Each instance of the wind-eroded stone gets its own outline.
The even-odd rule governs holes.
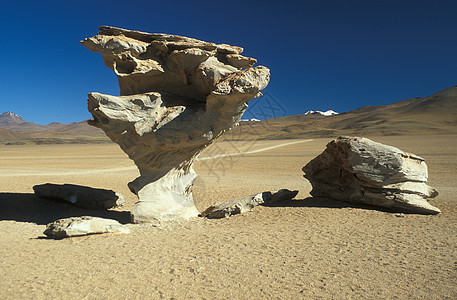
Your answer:
[[[109,190],[93,188],[89,187],[70,184],[65,184],[61,185],[57,184],[45,183],[47,184],[35,185],[33,189],[36,195],[41,198],[57,200],[68,202],[77,206],[90,209],[108,209],[122,206],[124,203],[124,197],[120,193]]]
[[[313,188],[311,192],[312,196],[327,197],[346,202],[360,204],[365,204],[427,214],[434,214],[441,213],[439,209],[429,204],[428,200],[437,196],[438,192],[426,184],[428,176],[427,166],[423,158],[400,150],[394,147],[374,142],[366,138],[356,137],[341,137],[330,142],[324,152],[308,163],[303,169],[306,178],[311,182]]]
[[[77,236],[106,233],[130,233],[130,229],[125,225],[120,224],[119,222],[115,220],[96,217],[83,216],[81,217],[72,217],[58,220],[47,225],[47,227],[44,233],[47,237],[58,239]]]
[[[139,202],[134,205],[131,211],[133,221],[139,223],[190,217],[199,215],[192,200],[192,188],[196,175],[192,167],[194,159],[199,153],[225,131],[238,123],[249,101],[261,95],[260,91],[266,87],[269,81],[269,70],[262,66],[253,67],[255,59],[241,56],[243,48],[222,44],[215,44],[180,36],[165,34],[153,34],[110,27],[102,26],[98,35],[80,42],[89,49],[102,54],[105,64],[117,74],[121,92],[119,97],[93,93],[89,94],[88,107],[94,118],[89,124],[100,128],[129,155],[139,168],[141,176],[129,184],[130,190],[139,196]]]
[[[212,219],[225,218],[229,217],[233,215],[240,214],[249,211],[256,206],[264,204],[268,205],[277,202],[285,201],[293,199],[298,193],[298,191],[293,191],[285,189],[282,189],[278,191],[273,191],[265,192],[244,197],[240,199],[236,199],[226,202],[216,204],[210,207],[200,214],[203,216]]]

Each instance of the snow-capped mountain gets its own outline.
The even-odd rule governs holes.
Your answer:
[[[306,112],[305,115],[310,115],[308,114],[315,115],[330,116],[340,114],[332,110],[328,110],[324,112],[322,111],[316,111],[310,110]]]
[[[5,128],[6,128],[9,126],[19,125],[20,124],[27,123],[26,121],[16,114],[10,111],[0,114],[0,127]]]
[[[246,122],[250,122],[248,121],[253,122],[257,122],[262,120],[260,120],[255,118],[251,118],[249,119],[242,119],[239,121]]]
[[[0,117],[8,117],[22,119],[21,117],[14,113],[10,111],[9,111],[7,112],[6,112],[0,115]]]
[[[75,133],[91,136],[95,134],[97,135],[101,135],[99,131],[90,126],[84,121],[83,122],[66,124],[55,122],[45,125],[38,124],[26,121],[21,117],[13,112],[10,111],[0,114],[0,129],[12,130],[13,131],[33,132],[46,131],[55,132],[70,133],[68,134]]]

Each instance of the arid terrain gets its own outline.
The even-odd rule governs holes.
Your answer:
[[[264,139],[286,139],[326,137],[336,137],[341,135],[374,136],[393,136],[402,135],[409,136],[413,135],[452,134],[457,134],[457,86],[453,86],[426,97],[418,97],[405,100],[386,105],[366,106],[354,110],[331,116],[324,116],[309,114],[294,115],[265,120],[260,122],[242,122],[239,127],[235,128],[229,133],[223,136],[224,139],[241,140]],[[253,106],[254,115],[261,114]],[[275,102],[269,104],[275,106]]]
[[[29,122],[23,119],[18,115],[12,112],[0,113],[0,144],[11,145],[36,144],[75,144],[98,143],[106,143],[110,141],[100,129],[88,125],[86,121],[70,123],[66,124],[54,122],[47,125],[42,125]]]
[[[418,97],[405,100],[386,105],[368,106],[362,107],[355,110],[331,116],[304,114],[281,117],[259,121],[240,122],[239,126],[224,134],[220,139],[230,141],[243,140],[247,141],[254,140],[294,139],[318,138],[323,137],[328,138],[343,135],[374,136],[393,136],[404,135],[408,136],[435,135],[457,135],[457,86],[453,86],[426,97]],[[100,129],[88,125],[85,121],[71,124],[53,123],[46,125],[35,124],[24,120],[19,116],[11,112],[0,113],[0,144],[12,145],[23,144],[70,144],[109,143],[110,141]],[[281,108],[281,104],[267,98],[254,100],[246,115],[258,117],[265,117],[265,111]]]
[[[129,225],[132,233],[98,235],[60,240],[45,239],[42,233],[47,223],[63,217],[89,215],[112,218],[124,223],[129,223],[129,209],[137,198],[129,192],[126,184],[138,175],[135,166],[115,144],[55,145],[22,145],[0,146],[0,273],[0,299],[97,299],[102,298],[125,299],[198,299],[231,298],[238,299],[357,298],[382,299],[386,298],[457,299],[457,151],[457,135],[416,136],[372,137],[376,141],[395,146],[424,157],[429,167],[429,183],[441,193],[432,203],[443,211],[437,216],[407,214],[402,218],[392,213],[369,208],[352,207],[327,199],[309,197],[310,185],[302,176],[301,168],[324,149],[329,138],[252,141],[222,141],[214,144],[202,153],[195,167],[199,176],[194,189],[195,201],[200,212],[214,203],[264,191],[282,188],[296,189],[300,191],[296,199],[273,207],[260,206],[247,213],[220,220],[194,219],[182,223],[166,224],[156,227],[149,225]],[[32,186],[46,182],[75,184],[117,190],[126,197],[126,205],[122,208],[105,212],[80,209],[69,205],[37,198],[33,195]]]

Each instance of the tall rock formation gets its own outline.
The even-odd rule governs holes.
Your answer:
[[[133,207],[131,211],[133,221],[137,223],[193,217],[199,215],[192,198],[192,188],[196,175],[193,169],[194,158],[206,147],[225,131],[237,124],[246,108],[249,101],[262,95],[260,91],[266,87],[269,81],[269,69],[262,66],[253,67],[257,60],[241,55],[243,48],[222,44],[215,44],[180,36],[165,34],[153,34],[110,27],[102,26],[98,35],[80,42],[91,51],[101,53],[106,65],[117,74],[121,96],[117,97],[98,93],[89,93],[88,107],[93,117],[89,124],[102,129],[138,166],[141,176],[129,183],[130,190],[138,196],[139,200]]]

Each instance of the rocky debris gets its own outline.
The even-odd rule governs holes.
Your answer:
[[[311,192],[311,196],[333,198],[333,199],[356,204],[365,204],[396,209],[425,214],[434,214],[441,213],[439,209],[429,204],[428,200],[437,196],[438,192],[426,184],[428,176],[427,166],[423,158],[400,150],[394,147],[374,142],[366,138],[356,137],[340,137],[328,143],[326,150],[308,163],[303,169],[306,178],[311,182],[313,188]]]
[[[48,224],[44,233],[48,237],[58,239],[77,236],[81,236],[93,234],[112,233],[130,233],[128,226],[120,224],[119,222],[115,220],[96,217],[83,216],[81,217],[73,217],[62,219],[60,219]]]
[[[226,202],[220,203],[210,207],[200,214],[202,215],[200,216],[212,219],[222,218],[226,218],[231,216],[249,211],[254,207],[263,204],[267,205],[272,203],[290,200],[294,198],[298,193],[298,191],[293,191],[285,189],[282,189],[278,191],[270,191],[252,195],[237,199]]]
[[[70,184],[65,184],[61,185],[57,184],[46,183],[41,185],[36,185],[32,188],[38,197],[47,199],[65,201],[80,207],[91,209],[108,209],[122,206],[125,203],[124,198],[121,194],[111,190],[100,189]]]
[[[132,208],[131,213],[133,222],[137,223],[190,218],[198,215],[192,196],[192,188],[196,175],[193,169],[194,158],[220,135],[238,123],[249,101],[262,95],[260,91],[266,87],[269,81],[269,69],[262,66],[254,66],[256,59],[241,56],[243,48],[222,44],[215,44],[175,35],[163,34],[153,34],[105,26],[101,26],[99,34],[80,42],[88,49],[101,54],[106,65],[117,74],[121,96],[117,97],[96,93],[89,93],[88,108],[93,116],[90,124],[101,129],[126,152],[139,168],[141,176],[129,183],[130,190],[138,196],[139,200]]]

